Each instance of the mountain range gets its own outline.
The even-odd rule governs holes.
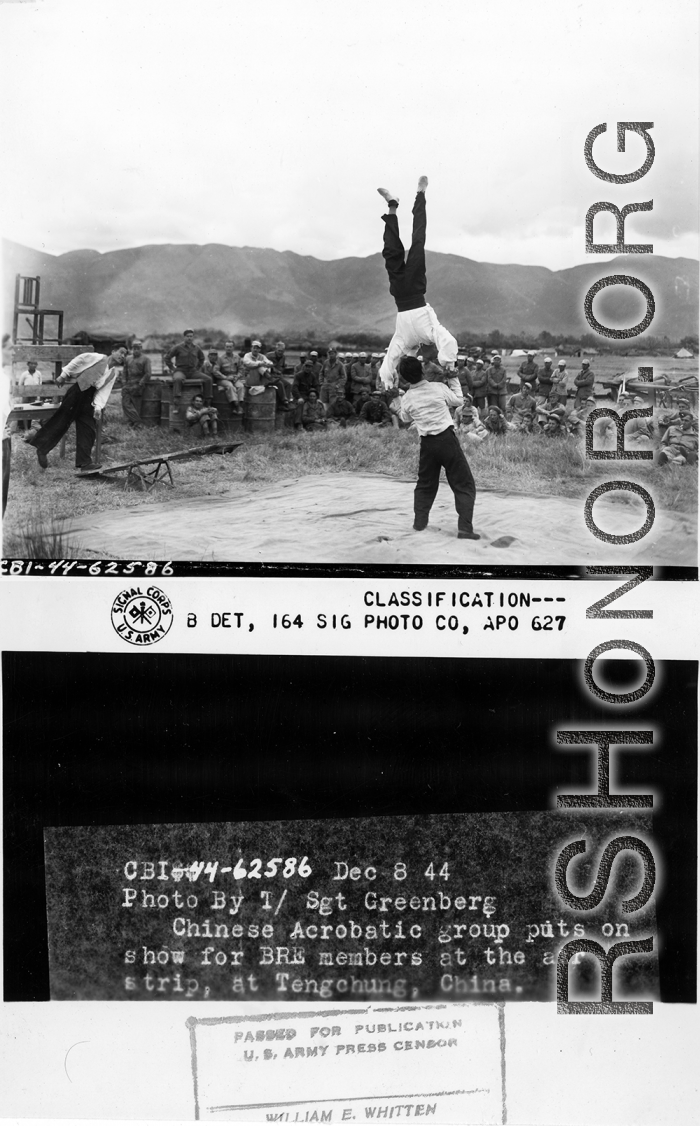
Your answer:
[[[176,332],[188,326],[216,328],[235,335],[278,332],[290,335],[314,330],[319,339],[355,332],[391,333],[395,315],[381,255],[325,261],[288,251],[219,245],[150,245],[102,253],[84,248],[55,256],[3,239],[5,325],[11,324],[15,274],[41,275],[41,306],[65,310],[64,337],[81,330],[143,335]],[[534,337],[543,330],[562,335],[591,332],[583,313],[583,298],[592,283],[608,274],[630,274],[645,282],[654,295],[657,310],[648,333],[676,341],[698,330],[698,260],[651,255],[618,257],[608,262],[595,261],[559,271],[536,266],[482,263],[456,255],[427,251],[428,298],[443,323],[457,335],[469,331],[485,335],[494,329]],[[646,301],[628,285],[605,289],[596,299],[593,312],[604,325],[627,327],[642,320]]]

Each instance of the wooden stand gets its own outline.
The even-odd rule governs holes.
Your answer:
[[[17,343],[23,340],[30,340],[32,345],[43,345],[46,337],[46,318],[57,318],[56,334],[47,338],[61,346],[63,335],[63,310],[56,310],[40,308],[40,276],[24,276],[16,274],[13,322],[13,342]],[[26,333],[26,326],[30,331],[30,337]]]
[[[55,378],[59,376],[63,366],[78,355],[88,352],[94,352],[93,346],[56,344],[34,345],[19,342],[12,345],[12,365],[13,377],[15,373],[15,365],[26,364],[32,360],[36,362],[50,362],[54,364]]]

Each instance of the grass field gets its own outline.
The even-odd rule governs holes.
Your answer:
[[[4,529],[4,557],[90,558],[89,545],[71,543],[62,532],[63,521],[80,515],[197,497],[239,495],[277,481],[347,472],[380,473],[410,479],[416,474],[419,442],[415,433],[364,427],[313,434],[285,430],[263,437],[243,436],[243,445],[232,454],[207,456],[172,464],[176,487],[158,486],[147,494],[136,488],[123,489],[122,480],[75,476],[73,432],[69,433],[65,460],[61,460],[56,449],[50,456],[50,469],[40,470],[34,449],[24,445],[19,434],[13,437],[12,475]],[[501,491],[510,495],[584,497],[600,480],[611,479],[612,462],[584,460],[581,440],[549,439],[539,435],[510,434],[505,439],[490,439],[478,446],[462,439],[478,488]],[[649,462],[628,461],[619,475],[647,487],[659,507],[692,514],[697,508],[697,473],[692,467],[655,466]],[[191,438],[155,429],[132,430],[121,420],[119,399],[115,396],[110,404],[105,434],[110,441],[103,447],[103,460],[120,461],[183,449],[193,444]]]

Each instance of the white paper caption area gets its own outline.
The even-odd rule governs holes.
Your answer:
[[[481,579],[279,579],[275,578],[169,579],[5,579],[0,586],[5,650],[34,650],[37,635],[47,651],[64,651],[279,654],[391,657],[419,656],[572,659],[585,659],[594,647],[614,639],[625,639],[646,647],[655,660],[697,659],[700,648],[697,633],[687,628],[697,602],[696,582],[647,581],[608,604],[607,610],[652,611],[653,617],[616,620],[586,617],[587,609],[623,585],[629,576],[622,575],[601,581]],[[124,630],[124,614],[112,614],[120,595],[137,613],[141,598],[149,602],[153,589],[170,603],[172,615],[167,632],[154,641],[144,632]]]

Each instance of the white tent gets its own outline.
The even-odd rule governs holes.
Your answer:
[[[675,353],[675,358],[693,358],[693,354],[688,350],[682,347],[678,352]]]

